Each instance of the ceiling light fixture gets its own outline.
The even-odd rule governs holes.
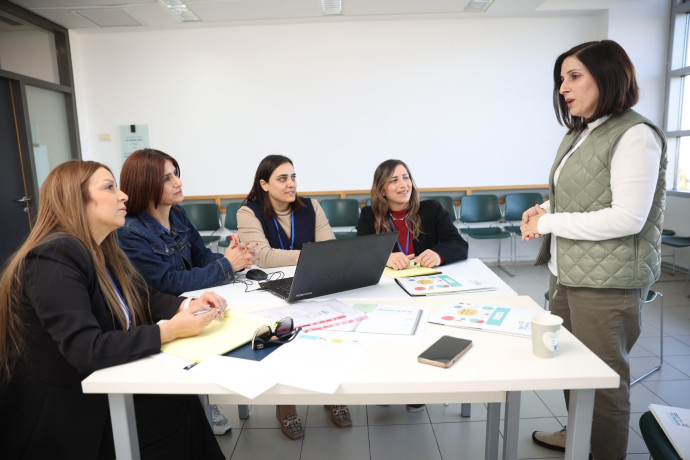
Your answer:
[[[171,12],[184,22],[190,22],[201,21],[201,19],[187,6],[183,0],[157,0]]]
[[[494,0],[471,0],[467,5],[464,10],[466,12],[484,12],[490,7]]]
[[[342,0],[321,0],[322,8],[323,15],[342,15]]]

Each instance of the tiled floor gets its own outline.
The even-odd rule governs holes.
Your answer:
[[[305,425],[305,438],[293,442],[282,435],[275,417],[275,406],[251,406],[249,420],[239,420],[235,406],[224,406],[222,412],[231,419],[233,427],[232,432],[217,438],[226,456],[233,460],[323,460],[424,460],[447,459],[475,460],[483,458],[485,433],[486,409],[483,404],[473,404],[471,418],[460,417],[460,405],[430,405],[422,412],[408,414],[403,406],[350,406],[353,420],[353,428],[340,429],[333,426],[323,406],[298,406],[298,411]],[[633,387],[631,396],[632,410],[627,460],[649,459],[646,447],[639,433],[638,420],[650,403],[690,407],[690,298],[683,294],[685,276],[664,274],[654,288],[664,294],[664,362],[662,369]],[[530,436],[533,430],[556,430],[561,428],[567,417],[562,391],[527,392],[522,396],[519,449],[519,459],[556,459],[564,456],[533,444]],[[633,376],[639,375],[659,361],[659,301],[644,306],[642,334],[631,355]],[[520,263],[515,277],[511,278],[500,270],[495,270],[518,294],[529,295],[539,304],[543,304],[548,277],[547,269]]]

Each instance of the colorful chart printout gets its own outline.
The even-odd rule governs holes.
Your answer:
[[[519,309],[461,302],[456,302],[451,305],[431,314],[429,322],[456,327],[464,327],[527,337],[531,336],[530,322],[532,317],[540,312],[539,310]]]

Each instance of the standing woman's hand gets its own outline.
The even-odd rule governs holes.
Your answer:
[[[538,231],[538,222],[542,215],[547,214],[546,210],[537,204],[523,213],[521,227],[522,239],[526,241],[530,240],[532,238],[538,238],[542,236]]]
[[[406,255],[400,252],[392,252],[387,261],[386,266],[395,270],[400,270],[405,268],[409,266],[410,260],[415,258],[415,254]]]

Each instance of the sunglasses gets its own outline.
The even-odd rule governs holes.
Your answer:
[[[252,340],[252,350],[260,350],[272,346],[278,346],[293,340],[301,330],[301,326],[295,329],[293,319],[287,316],[276,323],[275,329],[273,329],[268,325],[261,326],[256,331]]]

